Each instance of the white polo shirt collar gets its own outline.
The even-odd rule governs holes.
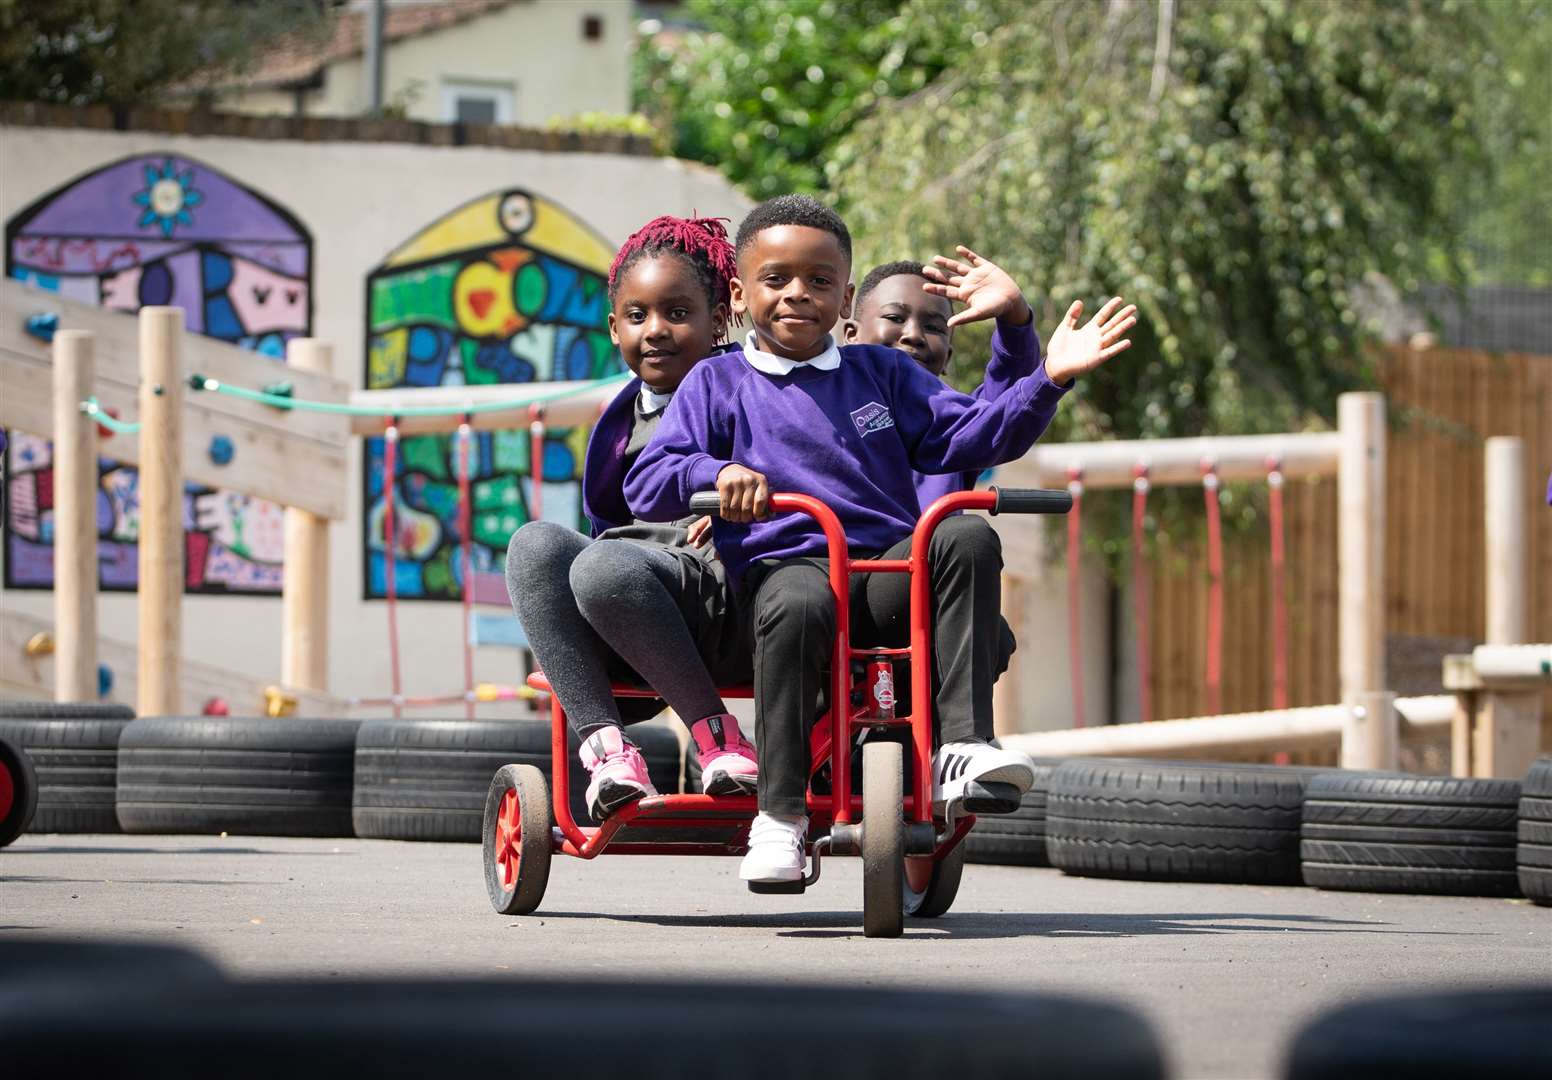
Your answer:
[[[757,370],[770,375],[785,376],[800,367],[829,371],[837,369],[841,362],[841,355],[833,337],[827,337],[827,349],[814,359],[801,362],[777,355],[758,348],[756,334],[752,329],[745,340],[744,353],[749,363]]]
[[[643,416],[649,417],[666,408],[673,396],[673,392],[659,393],[652,390],[647,384],[643,383],[640,390],[638,402],[638,409]]]

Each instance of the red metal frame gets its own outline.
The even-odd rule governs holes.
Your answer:
[[[826,537],[837,628],[831,661],[830,712],[817,726],[828,731],[812,742],[811,776],[829,760],[832,792],[806,796],[812,825],[848,824],[862,813],[861,795],[851,793],[851,751],[858,728],[910,727],[912,742],[913,792],[930,792],[932,751],[931,622],[932,599],[927,555],[932,535],[944,518],[960,510],[993,510],[997,501],[996,491],[968,491],[947,494],[928,507],[915,526],[910,559],[851,559],[839,518],[819,500],[800,494],[773,494],[769,499],[772,512],[804,512],[816,520]],[[622,808],[597,827],[578,826],[571,812],[568,728],[562,703],[551,693],[554,851],[587,860],[603,854],[741,855],[746,849],[748,824],[757,812],[757,800],[752,796],[666,795],[641,800]],[[910,645],[906,648],[852,648],[849,630],[849,581],[851,573],[904,573],[910,575]],[[912,712],[907,717],[875,716],[868,709],[834,708],[853,699],[852,659],[910,658]],[[656,828],[733,829],[726,843],[613,840],[632,821]],[[966,816],[930,856],[932,863],[942,860],[962,841],[976,819]],[[931,798],[904,797],[908,821],[932,823]],[[926,855],[906,859],[914,888],[927,872]],[[616,684],[616,697],[649,698],[658,696],[649,689]],[[752,698],[751,686],[722,688],[723,698]],[[528,676],[528,686],[548,693],[551,687],[541,672]]]

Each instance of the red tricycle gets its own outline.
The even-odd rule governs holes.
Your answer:
[[[976,821],[973,815],[935,820],[932,807],[931,597],[926,556],[933,531],[948,514],[971,509],[1000,513],[1066,513],[1072,505],[1067,491],[994,488],[948,494],[935,501],[917,521],[909,559],[851,559],[841,523],[826,504],[803,494],[772,494],[771,512],[802,512],[814,518],[826,537],[837,628],[830,666],[829,708],[811,737],[809,872],[803,881],[751,887],[763,892],[801,892],[819,878],[821,854],[861,855],[863,862],[863,920],[866,937],[899,936],[905,914],[931,918],[947,911],[956,896],[963,865],[962,841]],[[535,765],[505,765],[496,773],[486,800],[483,828],[484,873],[492,905],[503,915],[535,912],[543,897],[554,852],[589,860],[600,854],[743,855],[756,806],[755,797],[674,794],[645,798],[621,808],[596,827],[579,827],[571,812],[566,718],[559,700],[551,695],[553,802],[548,780]],[[911,575],[909,648],[852,648],[849,631],[849,574],[904,573]],[[876,737],[862,742],[860,793],[853,782],[853,748],[860,734],[902,729],[909,731],[911,793],[906,795],[906,759],[902,742]],[[891,672],[897,661],[909,663],[911,711],[897,717]],[[707,491],[692,498],[691,512],[715,513],[718,495]],[[618,697],[655,697],[650,689],[616,684]],[[724,697],[752,697],[751,687],[724,688]],[[853,663],[860,661],[867,677],[859,695]],[[542,673],[528,678],[535,690],[550,690]],[[828,792],[813,781],[827,766]]]

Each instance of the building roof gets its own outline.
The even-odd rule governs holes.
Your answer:
[[[339,14],[334,21],[332,35],[322,40],[299,36],[286,39],[260,56],[253,65],[240,72],[221,73],[196,80],[206,88],[269,88],[290,86],[315,80],[328,64],[364,54],[369,12],[356,8]],[[515,0],[440,0],[430,3],[385,5],[383,34],[385,45],[441,30],[481,17],[511,4]]]

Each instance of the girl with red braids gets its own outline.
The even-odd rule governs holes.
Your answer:
[[[610,335],[634,377],[605,410],[591,436],[584,466],[583,497],[593,539],[553,522],[531,521],[513,534],[505,568],[509,595],[537,658],[582,742],[579,758],[591,777],[585,798],[596,820],[639,798],[656,794],[639,750],[626,735],[623,724],[642,717],[629,707],[625,716],[610,690],[611,679],[647,683],[687,722],[701,768],[703,791],[714,794],[755,793],[758,759],[716,690],[718,682],[748,681],[750,659],[722,565],[709,545],[706,519],[656,523],[635,519],[623,498],[623,478],[651,438],[675,390],[697,361],[723,348],[729,317],[729,281],[735,274],[734,252],[720,219],[661,216],[628,237],[612,264],[608,278]]]

